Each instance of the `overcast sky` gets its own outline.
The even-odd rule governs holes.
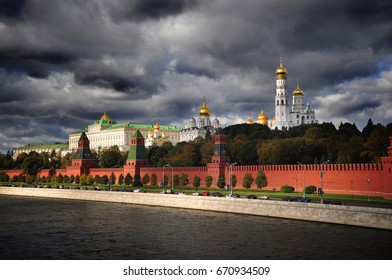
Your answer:
[[[333,122],[336,126],[341,122],[355,123],[361,130],[370,117],[376,123],[386,124],[392,121],[392,6],[390,0],[295,0],[169,0],[0,0],[0,151],[28,144],[66,142],[70,132],[84,128],[101,117],[104,111],[118,122],[131,122],[173,124],[182,127],[193,116],[197,117],[204,96],[213,118],[217,115],[223,127],[243,122],[250,116],[255,120],[263,107],[270,120],[274,114],[275,74],[281,55],[288,72],[288,90],[291,95],[299,78],[306,99],[316,111],[316,117],[321,122]]]

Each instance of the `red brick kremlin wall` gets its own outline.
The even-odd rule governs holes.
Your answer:
[[[181,176],[181,174],[186,173],[190,180],[189,187],[192,187],[193,182],[195,175],[201,178],[201,187],[205,187],[205,178],[209,175],[213,175],[214,179],[212,183],[211,189],[217,189],[217,176],[216,171],[220,169],[224,173],[227,184],[229,181],[230,173],[236,176],[237,182],[235,189],[243,189],[242,185],[243,179],[246,173],[250,173],[255,179],[260,168],[264,171],[268,181],[268,186],[264,189],[269,190],[280,190],[280,187],[287,184],[293,186],[296,191],[302,192],[304,185],[308,186],[313,185],[317,187],[321,187],[321,178],[320,174],[323,170],[323,189],[325,193],[336,194],[334,193],[345,194],[379,196],[386,198],[392,198],[392,137],[390,137],[389,157],[381,158],[381,164],[333,164],[279,165],[249,166],[232,166],[222,165],[221,169],[216,167],[214,163],[208,165],[208,167],[165,167],[165,174],[169,179],[170,185],[172,174]],[[109,177],[113,173],[117,181],[121,173],[125,177],[127,173],[132,171],[128,168],[80,168],[76,169],[75,166],[71,166],[66,169],[57,170],[55,174],[69,175],[80,175],[88,171],[93,177],[97,175],[101,176],[106,175]],[[140,174],[142,179],[145,174],[156,174],[158,178],[158,183],[162,181],[163,173],[163,168],[145,167],[140,167]],[[19,175],[23,170],[4,170],[11,178],[15,175]],[[49,175],[49,170],[41,170],[39,176],[41,177]],[[255,183],[253,183],[251,188],[256,189]]]

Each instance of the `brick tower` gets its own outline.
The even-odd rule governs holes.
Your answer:
[[[149,165],[147,154],[144,143],[144,138],[138,129],[133,135],[130,142],[130,148],[127,159],[126,164],[124,168],[125,173],[130,173],[130,175],[134,177],[135,174],[140,174],[140,168],[143,167],[148,167]]]
[[[97,163],[92,154],[89,146],[90,142],[85,132],[82,132],[82,133],[78,141],[78,149],[73,160],[72,161],[72,165],[69,167],[67,167],[68,173],[73,175],[76,176],[76,175],[89,174],[90,170],[90,168],[94,168],[97,167]]]
[[[383,190],[384,194],[383,197],[386,198],[392,198],[391,187],[392,183],[392,136],[390,136],[389,139],[390,141],[388,149],[388,156],[386,157],[381,157],[381,161],[383,169]]]
[[[227,141],[226,137],[223,133],[223,129],[219,128],[214,136],[214,147],[212,159],[212,163],[208,163],[207,166],[208,171],[208,175],[212,176],[213,180],[213,184],[217,183],[220,174],[225,174],[225,170],[226,166],[230,163],[230,159]]]

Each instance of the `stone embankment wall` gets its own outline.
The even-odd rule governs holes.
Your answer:
[[[332,223],[392,230],[392,209],[360,207],[353,206],[327,205],[267,200],[251,200],[245,199],[193,196],[167,195],[156,193],[103,192],[105,191],[79,190],[39,189],[29,188],[20,188],[0,187],[0,194],[51,198],[84,200],[145,205],[191,209],[264,216],[312,221],[319,222]]]

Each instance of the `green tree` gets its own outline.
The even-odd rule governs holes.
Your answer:
[[[195,175],[194,179],[193,180],[193,186],[196,190],[200,187],[201,179],[199,176]]]
[[[124,184],[124,175],[121,173],[119,176],[118,180],[118,184],[120,185]]]
[[[75,177],[75,182],[76,184],[80,184],[80,177],[81,176],[77,175]]]
[[[100,182],[101,180],[101,184],[107,185],[109,181],[109,179],[107,175],[104,175],[102,176]]]
[[[10,178],[5,172],[1,172],[0,175],[0,182],[8,182]]]
[[[124,157],[122,153],[117,145],[116,145],[102,151],[99,157],[99,159],[101,167],[106,168],[114,167],[119,166],[123,166],[125,162],[124,161]]]
[[[133,179],[131,175],[129,174],[131,173],[127,173],[125,177],[125,185],[129,186],[130,185],[132,184],[132,179]]]
[[[229,184],[234,188],[235,186],[236,188],[237,183],[237,179],[235,174],[232,174],[230,180]]]
[[[151,185],[153,186],[157,186],[157,181],[158,179],[156,174],[154,172],[151,176]]]
[[[255,181],[257,188],[261,189],[260,190],[268,185],[268,181],[263,170],[264,169],[259,169],[258,174],[255,179]]]
[[[88,174],[90,175],[87,175],[86,180],[86,185],[93,185],[94,181],[94,180],[92,176],[93,175]]]
[[[61,172],[57,177],[57,181],[60,185],[61,184],[64,182],[64,177]]]
[[[95,175],[94,180],[95,183],[97,184],[101,184],[101,177],[99,175]]]
[[[179,179],[180,186],[184,186],[188,185],[189,181],[189,178],[187,173],[182,173]]]
[[[43,161],[39,154],[35,152],[31,152],[23,161],[23,162],[21,165],[21,169],[27,174],[31,175],[35,175],[38,173],[39,167],[40,169],[43,165]]]
[[[83,174],[80,176],[80,184],[82,185],[86,185],[87,177],[87,175]]]
[[[72,183],[75,181],[75,178],[73,174],[72,173],[69,179],[69,182]]]
[[[220,174],[217,181],[217,187],[221,189],[225,187],[226,183],[225,181],[225,177],[224,174]]]
[[[143,185],[141,181],[140,174],[135,174],[133,182],[133,186],[136,188],[142,187]]]
[[[116,184],[116,177],[114,173],[112,172],[109,178],[109,181],[110,185]]]
[[[212,176],[208,175],[210,176],[206,176],[205,181],[206,188],[207,187],[211,187],[213,179]]]
[[[173,177],[173,186],[179,186],[180,184],[180,178],[178,174],[175,174]]]
[[[142,184],[144,185],[148,185],[150,181],[150,177],[148,173],[147,173],[143,176],[142,180]]]
[[[253,178],[251,174],[250,173],[246,173],[243,179],[243,184],[242,184],[244,188],[251,188],[251,184],[252,185],[254,179]]]

